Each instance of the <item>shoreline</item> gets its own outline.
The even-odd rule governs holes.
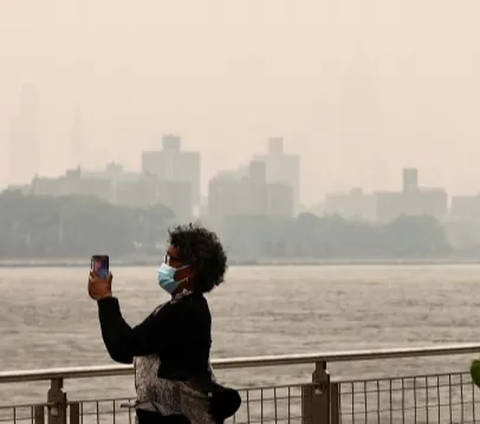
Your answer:
[[[251,260],[233,260],[229,262],[229,266],[256,266],[260,267],[265,266],[334,266],[377,266],[386,265],[411,266],[418,265],[429,266],[436,265],[440,266],[449,265],[476,265],[480,264],[480,258],[407,258],[403,259],[393,258],[380,259],[374,258],[350,259],[300,259],[282,260],[278,259],[253,261]],[[63,268],[90,267],[90,261],[83,259],[18,259],[4,260],[0,259],[0,268]],[[123,259],[115,260],[111,259],[111,265],[117,267],[137,267],[158,266],[159,260],[155,258],[149,258],[145,259]]]

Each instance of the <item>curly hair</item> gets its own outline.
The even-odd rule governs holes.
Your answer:
[[[197,224],[190,224],[186,225],[180,225],[169,230],[169,244],[178,248],[182,261],[192,265],[196,272],[195,285],[195,289],[203,293],[208,293],[215,287],[223,283],[225,274],[227,270],[227,257],[223,247],[217,235],[213,232]]]

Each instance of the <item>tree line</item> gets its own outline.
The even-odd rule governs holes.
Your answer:
[[[120,257],[131,255],[157,255],[162,253],[165,248],[167,229],[175,223],[175,217],[172,211],[163,205],[155,205],[145,210],[113,205],[95,198],[77,196],[55,197],[40,197],[25,195],[17,191],[6,191],[0,194],[0,259],[25,258],[83,258],[95,253],[106,252],[113,256]],[[274,259],[313,259],[412,258],[445,257],[455,252],[448,241],[443,227],[432,218],[403,216],[388,224],[378,225],[345,220],[337,216],[321,217],[306,213],[292,219],[282,219],[253,216],[247,217],[232,217],[216,228],[231,259],[258,261]]]
[[[122,256],[137,252],[156,252],[159,248],[164,249],[167,228],[172,224],[174,217],[173,211],[162,205],[155,205],[146,210],[112,205],[97,198],[80,196],[48,197],[27,196],[17,191],[4,191],[0,196],[0,258],[78,258],[87,257],[95,253],[107,253],[117,256]]]
[[[222,228],[221,232],[232,257],[255,261],[257,259],[342,259],[443,258],[454,252],[446,237],[444,230],[433,218],[425,216],[403,216],[392,222],[384,225],[375,225],[363,222],[345,220],[338,216],[319,217],[305,212],[294,219],[287,220],[283,219],[247,218],[241,217],[233,218]]]

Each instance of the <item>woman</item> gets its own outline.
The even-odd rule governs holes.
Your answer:
[[[123,319],[117,298],[113,297],[111,288],[112,274],[104,280],[92,272],[89,281],[89,295],[98,302],[100,323],[104,343],[112,359],[121,363],[134,363],[137,400],[135,407],[139,424],[168,422],[215,423],[221,422],[236,411],[240,404],[238,393],[230,389],[225,389],[215,383],[209,360],[211,344],[211,315],[204,295],[223,282],[227,268],[225,251],[215,234],[199,226],[190,224],[186,226],[178,226],[169,232],[169,245],[163,262],[158,270],[157,284],[172,296],[171,300],[159,306],[140,324],[132,328]],[[228,411],[223,411],[225,401],[230,407]]]

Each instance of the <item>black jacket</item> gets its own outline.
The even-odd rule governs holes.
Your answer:
[[[157,308],[140,324],[132,328],[125,321],[122,316],[118,300],[112,297],[98,301],[100,325],[105,346],[113,360],[122,363],[132,363],[133,357],[155,354],[159,356],[161,362],[158,377],[179,380],[208,376],[209,368],[209,357],[211,345],[211,316],[207,302],[203,295],[199,293],[193,293],[175,300],[170,301]]]

